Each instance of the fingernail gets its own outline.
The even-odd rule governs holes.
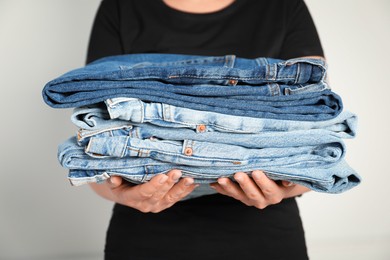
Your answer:
[[[169,177],[163,174],[160,179],[159,182],[161,184],[165,183],[168,178]]]
[[[192,179],[185,179],[185,183],[184,181],[185,186],[189,186],[193,184],[194,182],[194,180]]]
[[[223,186],[227,185],[226,184],[226,180],[220,179],[219,178],[217,182],[219,182],[217,183]]]
[[[181,172],[174,172],[173,177],[172,175],[172,180],[176,182],[180,179],[181,175]]]
[[[112,178],[110,178],[108,179],[109,185],[113,187],[118,186],[118,179]]]
[[[243,180],[243,176],[239,175],[237,176],[235,176],[234,179],[238,181],[242,181]]]
[[[253,173],[252,171],[252,178],[257,179],[259,179],[260,175],[259,177],[259,173],[254,171]]]

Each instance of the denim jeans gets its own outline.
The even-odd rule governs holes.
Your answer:
[[[118,56],[102,59],[84,67],[66,74],[46,84],[43,92],[44,102],[53,107],[77,107],[101,102],[109,98],[122,97],[130,97],[137,98],[150,102],[159,102],[181,107],[241,116],[259,117],[292,120],[315,121],[331,119],[339,114],[342,109],[341,98],[331,90],[324,80],[326,73],[326,66],[322,60],[304,59],[296,59],[284,61],[261,58],[253,60],[248,60],[231,57],[223,57],[224,64],[210,65],[204,61],[215,60],[219,61],[222,57],[210,57],[194,58],[190,56],[183,60],[183,55],[171,56],[165,60],[165,55],[140,54],[135,56],[130,55]]]
[[[147,103],[135,98],[114,98],[105,101],[106,106],[98,106],[82,107],[74,109],[71,119],[74,124],[80,128],[87,130],[92,130],[109,129],[134,124],[148,123],[162,127],[177,128],[186,128],[195,130],[198,133],[211,132],[215,131],[220,132],[243,133],[243,134],[275,131],[278,132],[283,132],[299,130],[322,129],[332,131],[336,135],[342,138],[349,138],[355,136],[357,124],[357,116],[348,111],[343,111],[336,117],[332,119],[324,121],[304,121],[280,120],[263,118],[241,117],[212,112],[200,111],[159,103]]]
[[[230,132],[226,131],[199,131],[199,126],[197,129],[178,127],[164,127],[147,123],[129,123],[128,121],[113,119],[104,119],[108,114],[99,114],[100,109],[92,108],[94,109],[86,109],[85,113],[78,113],[72,119],[75,124],[81,128],[78,133],[79,139],[84,139],[104,132],[117,131],[121,130],[123,132],[115,135],[129,135],[132,137],[143,139],[154,137],[167,140],[191,140],[238,145],[250,148],[262,148],[275,146],[279,147],[321,144],[329,142],[338,142],[342,138],[353,138],[356,133],[356,117],[349,112],[345,111],[332,121],[322,121],[324,128],[317,128],[317,122],[309,123],[302,123],[302,128],[299,128],[299,121],[283,121],[286,123],[291,122],[291,126],[297,129],[286,131],[277,131],[270,126],[271,131],[258,131],[255,133],[244,133],[237,131],[231,127]],[[274,122],[266,119],[258,121],[266,124]],[[285,130],[289,130],[289,125],[285,123]],[[236,117],[237,122],[240,122],[240,118]],[[107,134],[104,136],[113,136],[113,134]],[[324,122],[334,123],[328,125]],[[281,120],[278,124],[284,124]],[[237,123],[230,121],[234,125]],[[292,138],[287,141],[286,138]]]
[[[209,183],[214,182],[220,177],[230,177],[236,172],[242,171],[250,174],[251,171],[259,169],[264,170],[267,176],[274,180],[285,180],[308,187],[313,190],[328,193],[338,193],[343,192],[355,186],[360,183],[360,176],[343,160],[330,166],[314,167],[287,167],[271,166],[262,168],[262,166],[257,164],[247,165],[240,165],[229,167],[205,167],[189,166],[166,163],[149,158],[134,158],[130,157],[122,158],[110,158],[100,159],[91,157],[84,153],[84,149],[77,144],[76,138],[72,137],[59,146],[59,152],[58,157],[61,165],[70,170],[68,178],[73,185],[79,185],[91,182],[101,182],[113,175],[121,176],[134,183],[142,183],[147,181],[154,176],[161,173],[165,173],[172,169],[179,169],[183,172],[183,177],[193,177],[197,183]]]
[[[122,80],[126,81],[155,80],[171,83],[188,84],[192,85],[207,84],[227,85],[228,86],[240,84],[261,85],[259,84],[279,82],[291,85],[295,84],[316,83],[324,80],[326,76],[327,65],[324,59],[298,58],[287,60],[282,60],[262,57],[254,59],[239,58],[234,55],[218,56],[204,56],[173,54],[160,54],[147,53],[143,54],[131,54],[106,57],[95,61],[84,67],[73,70],[50,82],[49,85],[56,85],[68,82],[84,80],[97,80],[112,81]]]
[[[292,166],[299,167],[312,167],[339,162],[344,156],[345,146],[342,140],[325,130],[319,129],[300,131],[293,131],[280,133],[270,132],[254,134],[236,134],[212,132],[201,134],[197,134],[189,130],[195,138],[199,136],[208,141],[202,141],[185,138],[183,134],[174,134],[175,139],[161,139],[156,137],[156,131],[151,131],[144,125],[113,130],[94,132],[79,131],[79,145],[86,146],[85,151],[88,155],[102,159],[110,157],[148,157],[160,161],[185,165],[200,166],[227,166],[256,164],[263,166],[268,166],[272,165],[288,167]],[[152,126],[154,129],[158,127],[160,132],[172,134],[170,128]],[[182,132],[188,129],[175,129],[175,133]],[[209,137],[210,135],[216,138]]]

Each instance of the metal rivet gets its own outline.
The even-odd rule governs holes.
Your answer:
[[[238,81],[233,79],[231,79],[227,82],[231,85],[236,85]]]
[[[188,147],[187,148],[186,147],[184,151],[185,155],[190,156],[193,154],[193,149]]]
[[[203,124],[199,125],[197,127],[198,132],[204,132],[206,130],[206,126]]]

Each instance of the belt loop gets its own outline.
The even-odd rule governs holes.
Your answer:
[[[295,80],[294,84],[298,84],[296,83],[300,82],[301,78],[303,75],[301,75],[302,67],[300,66],[304,65],[300,62],[298,62],[294,65],[297,65],[296,76],[295,75]]]
[[[275,83],[269,83],[267,84],[270,92],[271,96],[280,96],[281,94],[281,92],[279,84]]]
[[[173,122],[171,110],[171,106],[167,104],[163,103],[161,103],[162,107],[162,113],[163,119],[164,121]]]
[[[235,67],[234,66],[235,61],[236,57],[235,55],[226,55],[225,58],[225,62],[224,67],[231,68]]]
[[[260,58],[256,58],[255,60],[259,67],[260,66],[264,66],[268,64],[268,62],[267,58],[263,57],[258,57]]]
[[[275,64],[268,64],[266,67],[266,77],[264,77],[268,80],[273,80],[275,81],[277,76],[277,72],[278,68],[277,67],[277,63],[273,63]]]

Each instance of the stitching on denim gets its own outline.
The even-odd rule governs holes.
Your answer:
[[[191,160],[202,161],[221,162],[234,164],[238,161],[242,162],[246,162],[248,160],[238,160],[228,159],[214,158],[210,158],[195,156],[191,156]],[[184,158],[184,159],[188,159],[188,156],[182,154],[167,152],[162,150],[157,152],[163,155],[167,155]]]
[[[241,77],[230,76],[210,75],[206,76],[202,76],[191,74],[183,74],[181,75],[169,75],[168,78],[179,78],[183,77],[192,78],[206,79],[223,80],[235,79],[236,80],[260,80],[260,79],[265,80],[270,80],[269,77],[247,77],[239,76]],[[279,80],[288,79],[292,80],[295,79],[295,76],[288,76],[282,77],[280,76],[273,80]]]
[[[154,170],[149,170],[150,166],[146,166],[148,165],[144,166],[144,173],[141,179],[141,182],[145,182],[148,178],[149,176],[153,171]]]
[[[308,180],[312,182],[323,183],[332,183],[333,181],[334,180],[325,181],[327,180],[322,180],[315,178],[310,178],[306,176],[300,175],[302,176],[297,176],[289,174],[284,173],[280,174],[276,172],[270,171],[265,170],[266,175],[268,174],[272,176],[276,176],[278,177],[282,176],[284,177],[288,177],[292,179],[301,180]]]
[[[301,65],[299,62],[297,65],[296,75],[295,76],[294,84],[298,84],[296,83],[299,82],[300,75],[301,69],[302,71],[301,66]]]
[[[170,109],[170,106],[165,104],[162,104],[163,110],[163,120],[166,121],[170,122],[172,121],[172,117]]]
[[[119,65],[120,70],[125,70],[133,68],[138,65],[146,64],[149,66],[145,66],[143,67],[162,66],[182,65],[191,64],[209,64],[220,63],[224,61],[226,57],[222,56],[215,56],[217,57],[201,58],[197,58],[182,60],[178,61],[164,62],[151,62],[145,63],[147,62],[142,62],[136,63],[132,65]]]
[[[126,149],[134,152],[137,153],[137,157],[150,157],[150,152],[152,151],[145,149],[147,148],[136,148],[129,146],[127,146]],[[133,157],[132,155],[131,157]]]
[[[119,157],[124,157],[126,150],[127,144],[129,143],[130,137],[128,136],[126,136],[125,144],[121,153],[121,156]]]
[[[138,101],[137,99],[139,106],[140,104],[141,114],[141,119],[140,123],[143,123],[145,118],[145,115],[144,104],[145,103],[141,102],[142,101],[138,99]]]

